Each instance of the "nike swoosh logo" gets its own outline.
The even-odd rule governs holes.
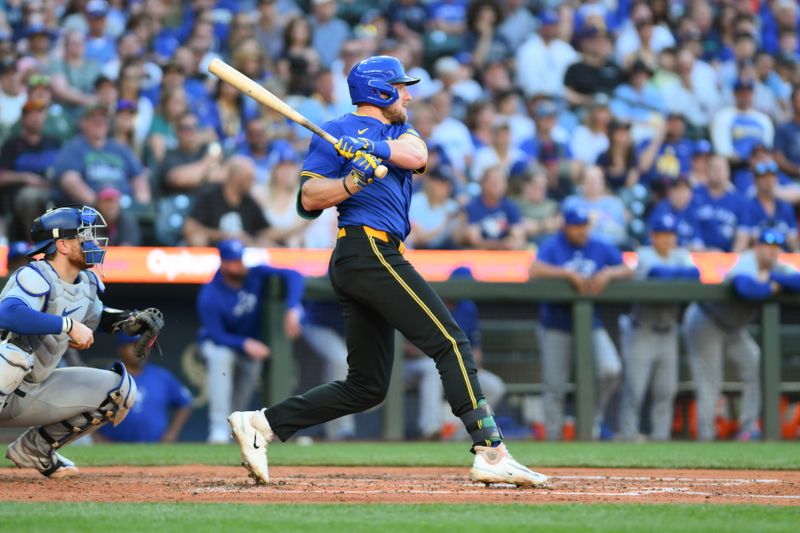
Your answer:
[[[76,311],[77,311],[81,308],[79,305],[78,307],[71,309],[64,309],[62,312],[62,317],[65,317]]]
[[[253,445],[254,449],[258,449],[260,448],[257,443],[257,435],[254,435]]]
[[[360,135],[367,131],[369,129],[367,128],[363,128],[365,129],[357,130],[359,135]]]

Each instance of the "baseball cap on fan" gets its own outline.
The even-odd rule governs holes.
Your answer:
[[[584,225],[589,223],[590,215],[589,211],[585,205],[572,205],[564,209],[563,215],[565,224],[570,225]]]
[[[217,246],[220,255],[220,259],[224,261],[233,261],[242,260],[244,253],[244,247],[241,241],[237,239],[226,239],[219,242]]]
[[[675,216],[669,213],[663,213],[663,214],[654,218],[651,225],[651,231],[655,233],[677,233],[677,220]]]

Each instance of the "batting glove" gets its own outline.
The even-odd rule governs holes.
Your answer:
[[[358,150],[362,150],[364,146],[361,140],[351,136],[343,136],[335,143],[334,147],[339,154],[340,155],[348,159],[352,159]]]
[[[380,160],[376,159],[373,155],[358,150],[351,161],[351,169],[346,179],[358,188],[363,188],[370,184],[373,180],[374,172],[380,163]]]

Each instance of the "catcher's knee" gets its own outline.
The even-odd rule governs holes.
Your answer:
[[[90,433],[110,422],[115,426],[122,422],[135,402],[137,390],[135,382],[121,362],[117,361],[112,366],[112,371],[120,376],[118,383],[108,392],[106,397],[97,409],[79,414],[64,421],[39,428],[39,434],[55,449],[62,447],[85,434]]]
[[[22,382],[27,374],[31,371],[34,361],[32,355],[11,343],[3,342],[0,345],[0,405],[4,402],[5,398],[16,390]]]

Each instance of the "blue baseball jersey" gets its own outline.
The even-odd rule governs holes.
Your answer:
[[[583,277],[589,278],[606,267],[622,264],[622,254],[618,248],[591,237],[584,246],[576,246],[569,242],[563,231],[543,242],[537,253],[537,260],[546,263],[579,273]],[[540,306],[540,321],[544,327],[568,331],[572,330],[572,313],[570,305],[545,303]],[[594,328],[602,326],[595,308],[594,321]]]
[[[300,304],[304,290],[304,279],[298,272],[286,269],[280,269],[265,265],[261,265],[249,269],[241,289],[235,289],[226,285],[219,270],[210,282],[202,287],[198,295],[197,310],[202,325],[198,335],[199,342],[210,340],[216,344],[226,346],[241,352],[246,338],[261,338],[261,320],[262,302],[268,279],[273,275],[282,277],[287,286],[286,307],[292,308]]]
[[[399,168],[384,162],[388,169],[387,175],[382,179],[376,179],[369,186],[338,204],[338,227],[364,225],[391,233],[404,240],[411,231],[408,214],[412,189],[412,170]],[[403,135],[411,135],[422,139],[409,123],[397,123],[385,124],[372,117],[350,113],[323,125],[323,129],[338,138],[344,135],[367,138],[376,141],[396,140]],[[314,136],[301,170],[301,179],[341,179],[351,171],[352,161],[340,156],[332,145],[318,136]],[[305,217],[316,217],[320,212],[305,212],[298,201],[298,212]]]
[[[777,230],[788,236],[793,236],[797,234],[797,225],[796,220],[792,206],[788,203],[777,199],[773,200],[775,201],[774,215],[769,215],[762,204],[756,196],[747,200],[744,205],[742,217],[739,228],[753,236],[757,236],[762,229],[771,228]]]
[[[670,204],[668,200],[662,200],[653,209],[648,219],[648,232],[653,221],[664,216],[665,214],[669,214],[675,217],[677,221],[677,227],[678,245],[687,247],[701,244],[703,243],[697,228],[697,221],[695,207],[691,201],[684,210],[679,210]]]
[[[738,113],[734,119],[732,126],[732,143],[735,154],[742,159],[748,159],[756,144],[764,142],[766,133],[764,127],[761,122],[749,115]]]
[[[744,168],[733,172],[732,177],[732,181],[737,191],[746,196],[755,196],[756,192],[755,185],[755,178],[751,169],[747,168]],[[794,184],[793,180],[781,172],[778,172],[778,184],[784,186]]]
[[[706,186],[697,186],[693,194],[693,201],[697,222],[697,231],[699,237],[707,248],[713,248],[727,252],[731,251],[737,228],[742,215],[745,199],[742,194],[734,190],[728,190],[718,197],[712,196]]]
[[[480,226],[482,236],[486,239],[499,240],[507,237],[512,226],[521,222],[521,214],[517,205],[511,200],[504,197],[496,206],[487,206],[484,202],[482,197],[478,196],[471,201],[465,208],[469,224],[475,224]]]
[[[137,394],[136,401],[123,422],[115,427],[109,424],[102,426],[98,431],[109,440],[123,442],[157,442],[162,438],[169,424],[170,410],[190,406],[192,401],[192,395],[178,380],[170,371],[162,367],[147,363],[139,375],[134,376],[137,386]]]
[[[645,184],[649,184],[661,176],[666,176],[675,177],[688,174],[691,170],[691,160],[693,148],[693,143],[687,139],[681,139],[673,143],[665,141],[660,147],[651,167],[642,175],[642,180]],[[649,140],[640,144],[637,150],[637,156],[640,158],[651,142]]]

